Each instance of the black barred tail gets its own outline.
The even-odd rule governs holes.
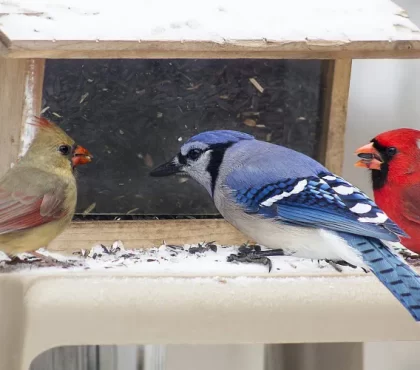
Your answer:
[[[366,264],[370,267],[372,272],[388,289],[401,303],[410,313],[416,321],[420,321],[420,276],[413,270],[398,256],[391,249],[378,239],[346,234],[341,236],[345,238],[351,246],[360,252]]]

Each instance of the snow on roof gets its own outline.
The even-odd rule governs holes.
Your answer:
[[[410,21],[406,12],[390,0],[261,0],[256,3],[239,0],[219,0],[215,1],[177,0],[136,1],[122,0],[117,2],[74,0],[0,1],[0,39],[5,46],[3,52],[18,57],[39,56],[68,56],[72,53],[84,56],[83,52],[95,50],[101,57],[106,57],[106,52],[119,50],[121,57],[129,57],[131,52],[148,50],[149,54],[183,50],[191,53],[236,50],[276,51],[308,53],[314,51],[381,52],[385,49],[396,54],[407,49],[419,49],[420,29]],[[402,41],[410,44],[401,46]]]

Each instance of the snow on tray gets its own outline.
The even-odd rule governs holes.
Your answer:
[[[272,269],[270,274],[266,265],[245,263],[227,262],[227,256],[238,253],[238,246],[223,246],[215,244],[201,244],[177,246],[163,245],[155,248],[145,249],[125,249],[122,241],[117,241],[110,247],[99,245],[94,246],[90,251],[81,251],[78,255],[68,256],[42,249],[36,252],[63,262],[61,264],[57,263],[52,266],[46,266],[44,262],[34,258],[28,254],[18,255],[22,259],[26,258],[28,263],[18,263],[14,265],[7,264],[8,257],[4,255],[0,256],[0,272],[9,272],[18,273],[23,271],[37,273],[64,272],[89,272],[108,271],[148,276],[285,276],[338,274],[337,270],[325,261],[310,260],[286,256],[271,257]],[[341,270],[347,274],[357,275],[364,274],[363,270],[339,266]]]

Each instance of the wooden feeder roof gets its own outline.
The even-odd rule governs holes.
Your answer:
[[[406,12],[389,0],[260,0],[256,2],[237,0],[198,1],[194,0],[136,0],[105,1],[101,0],[20,0],[0,1],[0,51],[3,56],[18,58],[120,58],[140,57],[191,58],[357,58],[401,58],[420,57],[420,29],[410,21]]]

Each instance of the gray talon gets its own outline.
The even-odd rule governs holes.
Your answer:
[[[231,255],[227,257],[227,262],[251,263],[261,264],[265,266],[269,266],[268,267],[270,273],[272,268],[272,263],[270,259],[266,257],[262,256],[261,257],[258,253],[252,252],[254,253],[250,253],[244,254],[246,253],[231,254]]]

